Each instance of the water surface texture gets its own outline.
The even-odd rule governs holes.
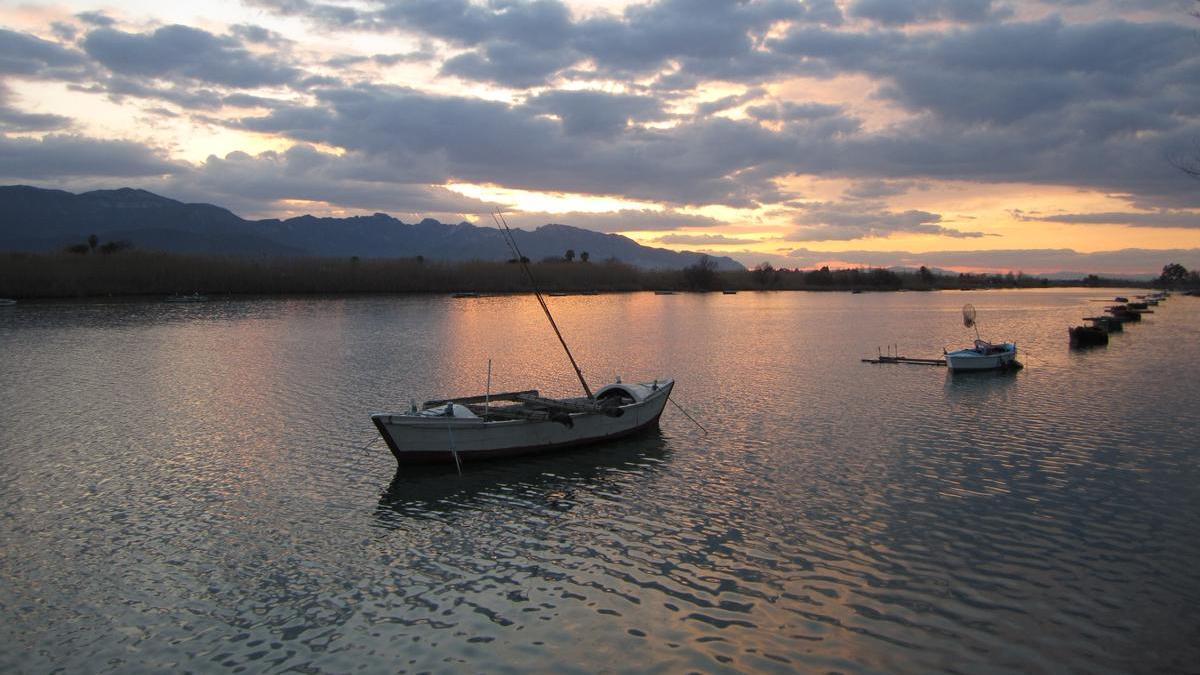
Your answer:
[[[376,435],[367,413],[407,408],[409,400],[480,393],[492,358],[494,390],[537,388],[550,395],[576,395],[579,386],[533,298],[395,297],[159,303],[26,303],[0,312],[0,671],[499,672],[1179,672],[1200,664],[1200,299],[1175,296],[1102,349],[1072,353],[1066,331],[1113,291],[1050,290],[876,294],[776,293],[580,296],[548,299],[591,384],[674,376],[677,398],[707,429],[707,435],[669,406],[658,433],[564,455],[446,469],[401,471]],[[893,343],[908,356],[936,356],[975,337],[960,324],[962,303],[974,303],[984,337],[1017,341],[1026,368],[1016,374],[951,376],[943,368],[859,363]]]

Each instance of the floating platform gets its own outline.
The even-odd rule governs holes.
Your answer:
[[[866,358],[861,359],[862,363],[883,364],[904,364],[934,366],[947,366],[946,359],[938,359],[916,358],[901,356],[891,356],[881,355],[874,359]]]

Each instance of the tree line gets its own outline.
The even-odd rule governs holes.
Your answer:
[[[222,256],[176,254],[125,247],[105,253],[102,243],[91,242],[85,254],[75,249],[51,254],[0,253],[0,297],[49,298],[171,294],[199,292],[209,294],[338,294],[371,293],[528,292],[531,287],[516,261],[500,262],[481,261],[463,262],[430,261],[420,257],[394,259]],[[779,268],[763,263],[750,270],[719,270],[713,259],[702,255],[695,264],[676,270],[646,270],[612,259],[590,263],[583,255],[552,257],[530,265],[542,289],[551,292],[670,290],[685,291],[758,290],[874,291],[1009,288],[1081,285],[1131,286],[1130,281],[1099,278],[1054,282],[1021,273],[993,274],[939,274],[923,267],[912,272],[870,268],[800,270]],[[1159,281],[1174,288],[1197,284],[1196,273],[1168,265]]]

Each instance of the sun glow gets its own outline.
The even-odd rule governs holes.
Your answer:
[[[466,183],[448,183],[444,187],[462,195],[483,201],[501,203],[518,211],[548,213],[568,213],[572,212],[593,213],[606,213],[624,210],[644,210],[661,211],[664,207],[655,203],[617,198],[567,193],[540,192],[500,187],[495,185],[482,185]]]

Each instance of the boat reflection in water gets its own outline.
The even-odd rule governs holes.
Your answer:
[[[389,528],[397,526],[400,520],[412,517],[431,517],[454,510],[469,509],[493,502],[523,502],[529,505],[567,511],[576,504],[574,495],[581,491],[594,492],[598,489],[613,493],[622,492],[622,483],[637,475],[647,476],[658,473],[671,456],[668,441],[657,428],[637,437],[576,450],[570,453],[532,456],[504,462],[490,462],[473,466],[471,471],[457,476],[453,468],[444,465],[400,467],[380,498],[377,513],[381,525]]]

